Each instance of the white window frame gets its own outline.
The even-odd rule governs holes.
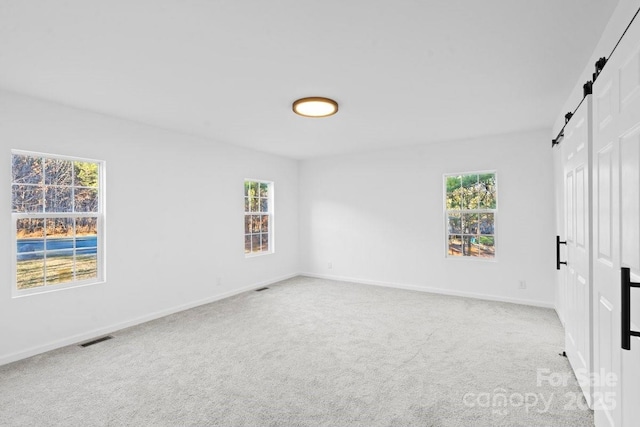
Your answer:
[[[243,189],[245,184],[248,182],[253,182],[261,184],[268,184],[268,198],[267,196],[268,210],[265,212],[260,212],[261,215],[268,215],[268,250],[256,252],[246,252],[246,242],[244,248],[245,258],[252,258],[275,253],[275,245],[274,232],[275,228],[274,189],[274,182],[260,179],[245,178],[243,182]],[[245,206],[243,224],[243,241],[244,243],[248,234],[246,234],[246,217],[250,215],[255,215],[257,212],[246,211],[246,203]],[[255,232],[248,235],[256,234]],[[244,198],[244,191],[243,193],[243,200]]]
[[[11,264],[12,274],[12,298],[39,294],[103,283],[106,282],[105,242],[105,177],[106,161],[54,154],[13,149],[10,153],[10,163],[13,155],[21,155],[62,160],[94,163],[98,164],[98,212],[67,212],[61,213],[51,212],[21,213],[11,212],[12,230],[11,247],[12,260]],[[84,280],[78,280],[41,286],[27,289],[18,289],[17,264],[17,223],[19,219],[27,218],[32,219],[45,218],[81,218],[83,217],[96,217],[97,227],[97,277]],[[13,185],[12,180],[9,185]],[[10,190],[11,195],[14,190]]]
[[[496,262],[498,259],[498,244],[499,240],[498,233],[498,218],[499,182],[497,170],[483,170],[479,171],[468,171],[456,173],[447,173],[443,175],[443,212],[445,235],[444,244],[445,258],[451,260],[461,260],[475,262]],[[455,256],[449,255],[449,235],[457,235],[460,233],[450,233],[449,226],[449,212],[454,212],[462,214],[469,213],[475,214],[490,213],[494,215],[493,231],[494,243],[494,253],[493,257],[462,256]],[[472,175],[482,175],[485,174],[493,174],[495,177],[496,209],[459,209],[453,210],[447,209],[447,178],[450,177]],[[461,235],[465,235],[463,232]]]

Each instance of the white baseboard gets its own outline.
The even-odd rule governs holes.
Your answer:
[[[96,329],[41,345],[17,352],[6,355],[0,355],[0,366],[40,354],[48,351],[75,344],[118,331],[133,326],[206,304],[221,300],[242,293],[256,289],[291,278],[299,276],[299,272],[287,275],[261,282],[196,301],[151,313],[119,323]]]
[[[554,309],[555,307],[553,303],[535,300],[519,299],[487,294],[483,294],[460,291],[424,286],[378,281],[348,277],[311,273],[301,273],[300,275],[308,277],[348,282],[392,288],[418,291],[422,292],[464,297],[486,300],[512,303]]]

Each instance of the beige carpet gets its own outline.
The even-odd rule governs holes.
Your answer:
[[[0,367],[0,426],[10,426],[358,426],[589,426],[594,424],[592,411],[580,409],[584,402],[566,359],[558,355],[563,349],[563,331],[554,311],[547,309],[300,277],[277,284],[262,292],[250,292],[114,333],[113,339],[85,348],[72,346]],[[548,380],[567,376],[566,385]]]

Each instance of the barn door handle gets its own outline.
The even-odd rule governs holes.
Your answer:
[[[631,336],[635,336],[640,337],[640,332],[631,330],[630,324],[631,320],[630,310],[631,298],[631,287],[640,288],[640,283],[631,282],[630,277],[630,269],[623,267],[621,270],[621,336],[621,347],[626,350],[630,350],[631,340]]]
[[[556,260],[557,270],[561,270],[560,269],[561,264],[567,265],[567,261],[560,261],[560,245],[562,244],[566,245],[567,243],[566,241],[562,241],[560,240],[560,236],[556,236]]]

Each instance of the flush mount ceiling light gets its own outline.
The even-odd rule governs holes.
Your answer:
[[[299,99],[294,102],[292,107],[294,112],[300,116],[316,118],[327,117],[335,114],[338,110],[338,106],[337,102],[331,99],[322,97],[307,97]]]

